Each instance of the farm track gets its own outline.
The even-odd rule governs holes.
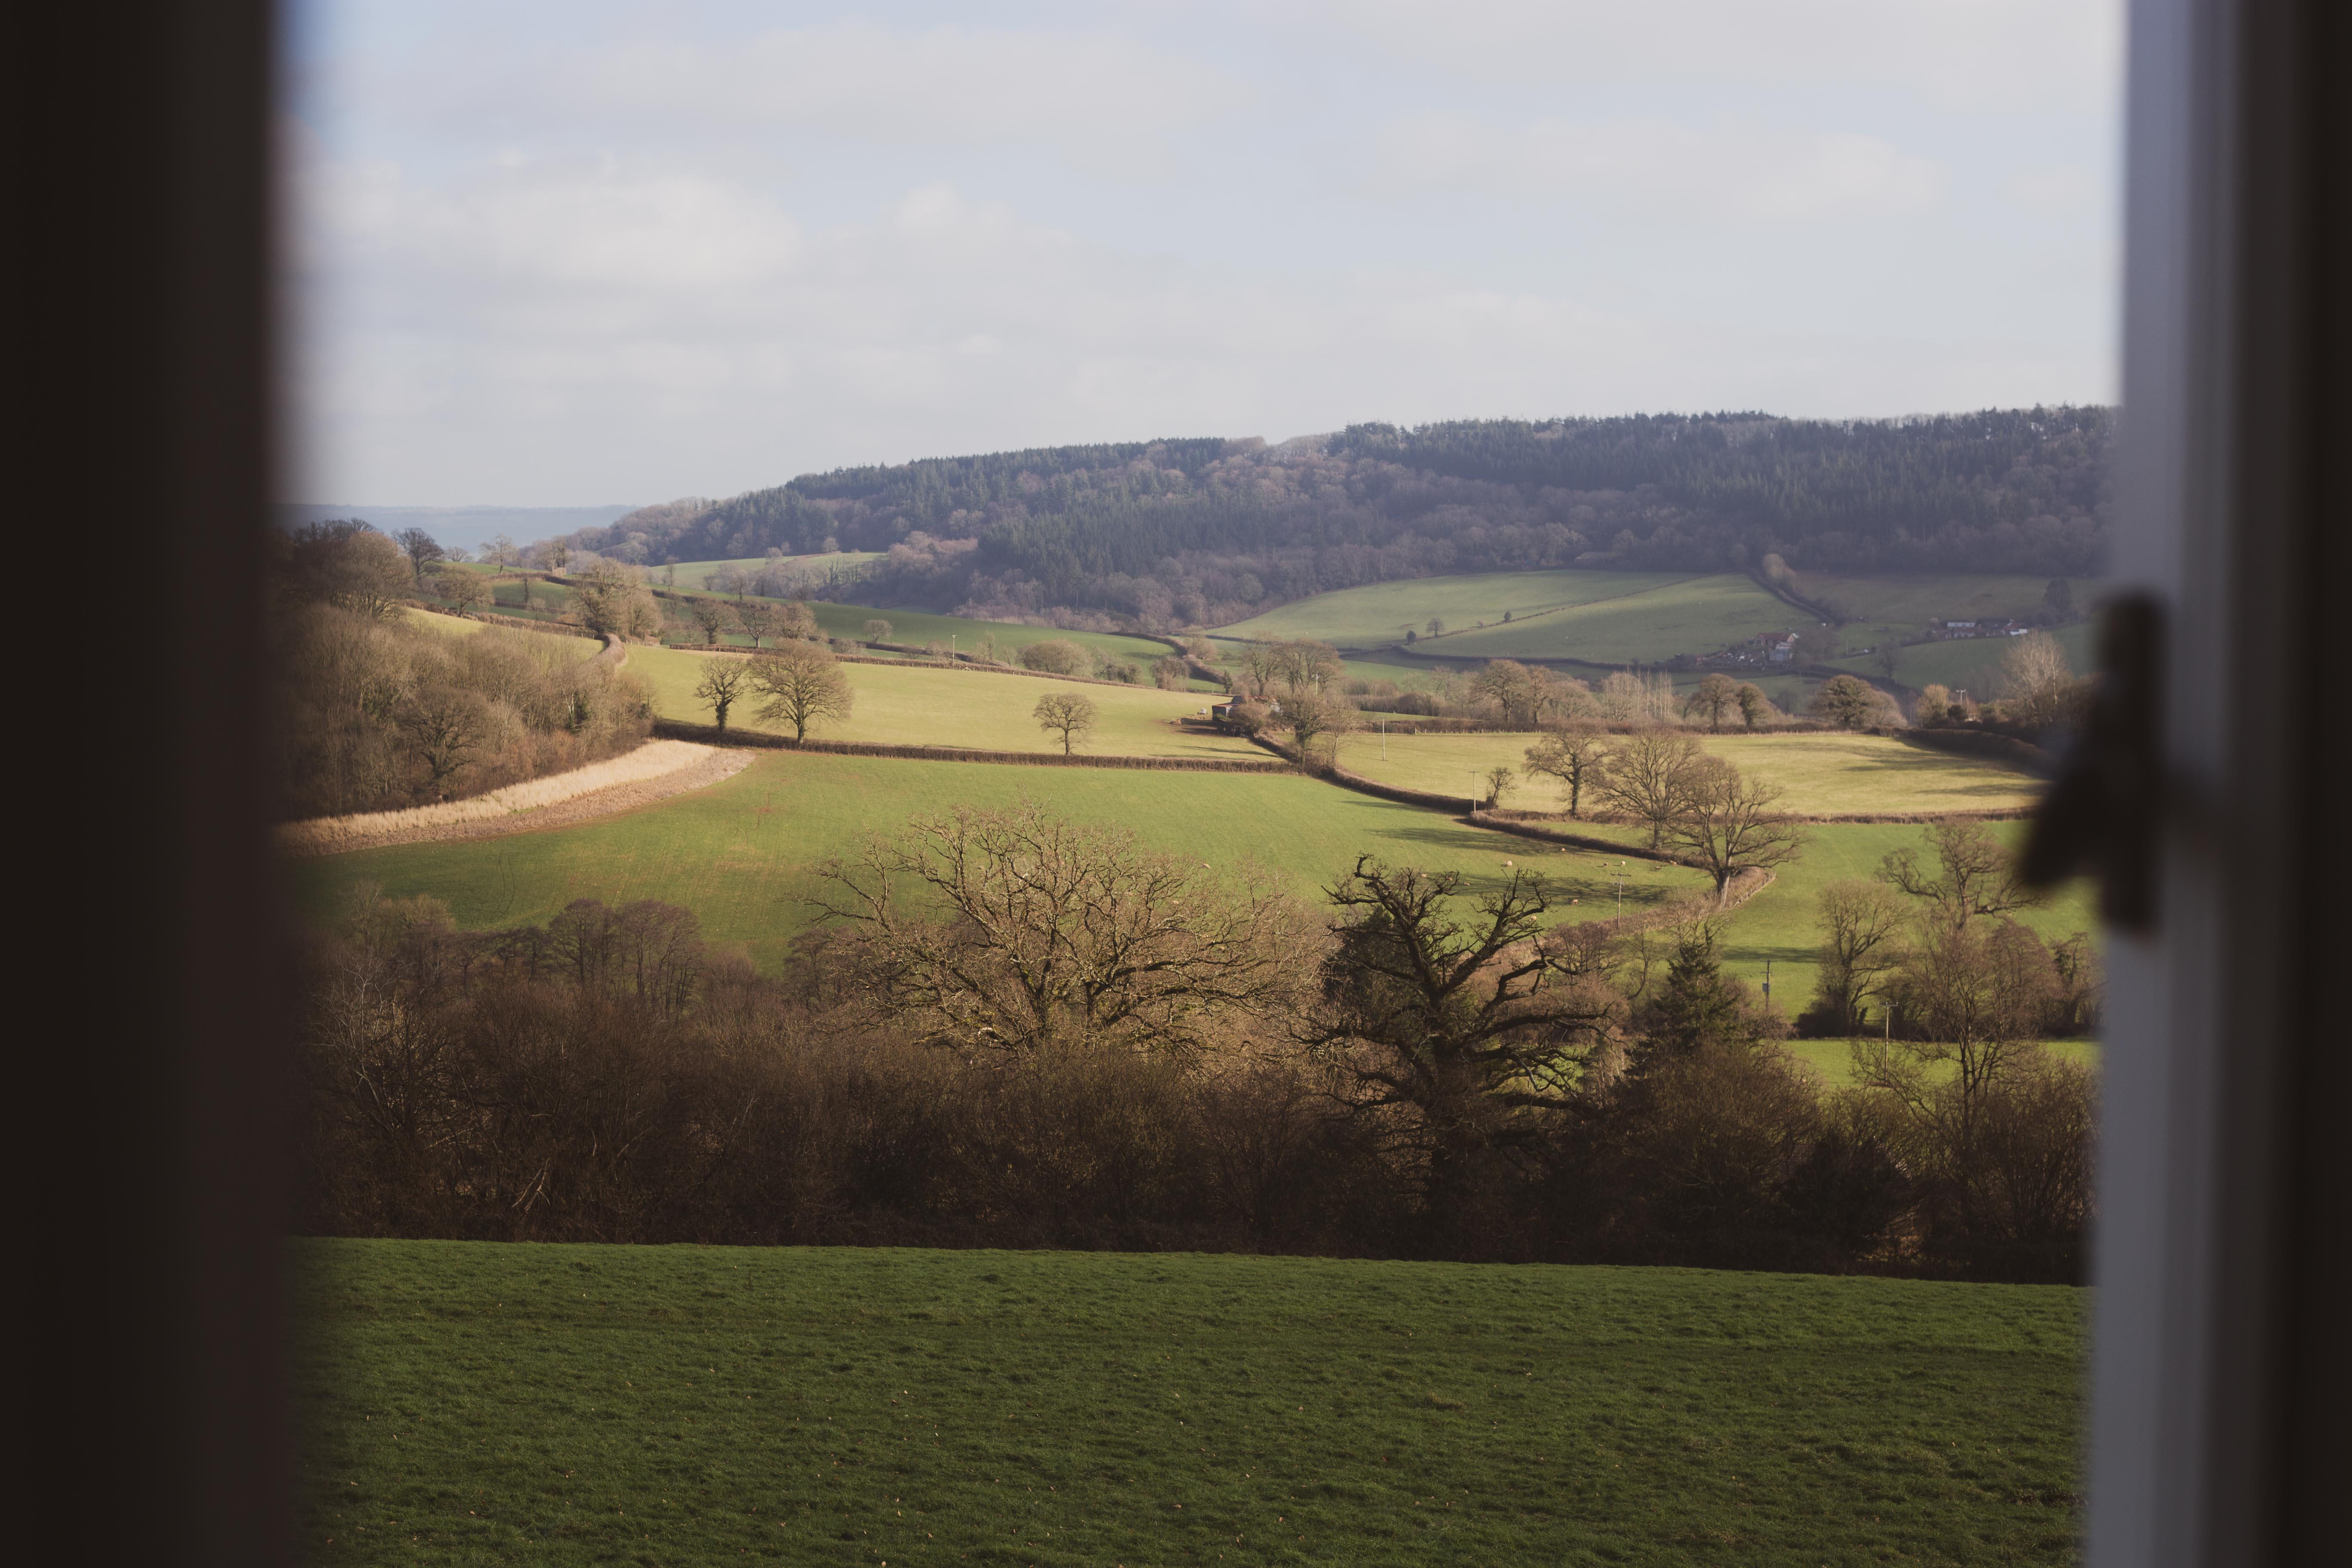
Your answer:
[[[277,833],[281,852],[299,859],[403,844],[467,840],[562,827],[628,811],[723,781],[748,767],[756,757],[751,750],[710,748],[676,741],[656,741],[618,758],[448,805],[286,824]],[[497,796],[515,791],[561,789],[565,779],[612,769],[652,747],[677,748],[680,764],[661,773],[589,788],[542,805],[502,809]]]

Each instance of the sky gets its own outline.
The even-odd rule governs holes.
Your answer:
[[[290,9],[283,121],[293,501],[557,506],[723,496],[841,466],[1042,445],[1201,435],[1286,438],[1363,422],[1739,409],[1850,418],[2116,398],[2121,0],[1288,0],[831,5],[510,0],[297,0]]]

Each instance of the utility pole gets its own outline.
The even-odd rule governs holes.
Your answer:
[[[1771,971],[1772,960],[1768,956],[1762,987],[1763,999],[1769,1007],[1771,995]]]

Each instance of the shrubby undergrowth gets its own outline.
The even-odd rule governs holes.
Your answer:
[[[702,940],[688,910],[580,901],[544,926],[463,933],[435,903],[362,899],[310,954],[304,1225],[315,1233],[494,1238],[1202,1249],[1485,1259],[1654,1263],[2071,1280],[2088,1215],[2089,1075],[1995,1026],[1957,1063],[1882,1041],[1855,1089],[1830,1089],[1781,1047],[1782,1024],[1718,968],[1706,923],[1613,940],[1543,924],[1548,895],[1527,877],[1473,899],[1454,880],[1362,862],[1319,915],[1031,810],[942,818],[828,876],[837,919],[803,941],[784,973],[764,976]]]
[[[446,635],[406,619],[401,605],[415,592],[410,567],[394,542],[362,525],[329,525],[310,528],[289,543],[275,628],[283,682],[282,740],[287,816],[300,818],[400,808],[467,796],[598,761],[637,745],[651,732],[651,705],[638,682],[593,656],[593,644],[489,626],[462,637]]]

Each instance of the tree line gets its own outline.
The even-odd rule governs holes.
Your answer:
[[[492,626],[455,637],[410,621],[402,611],[423,593],[424,574],[444,557],[418,530],[396,540],[353,520],[310,524],[283,541],[275,567],[271,633],[282,687],[278,743],[288,816],[308,817],[399,808],[480,793],[598,760],[638,745],[651,731],[651,702],[637,682],[577,645]],[[449,574],[469,584],[478,581],[471,574]]]
[[[2090,1078],[2032,1043],[2000,931],[2000,900],[1959,837],[1874,887],[1945,929],[1965,902],[1977,937],[1871,950],[1846,971],[1845,996],[1908,997],[1906,1016],[1931,1033],[1966,1012],[1966,1029],[1856,1045],[1857,1083],[1831,1089],[1788,1055],[1787,1030],[1724,972],[1710,922],[1617,935],[1553,923],[1559,895],[1524,872],[1474,885],[1456,876],[1360,860],[1316,906],[1032,806],[926,818],[827,865],[812,911],[823,918],[770,976],[709,945],[688,910],[580,900],[542,924],[467,933],[429,900],[387,901],[362,890],[307,959],[303,1225],[331,1234],[725,1242],[1150,1247],[2076,1279],[2089,1213]]]
[[[1082,610],[1154,631],[1226,623],[1284,601],[1363,584],[1439,574],[1582,565],[1654,570],[1761,571],[1769,556],[1809,570],[1993,572],[2077,576],[2097,573],[2105,552],[2111,409],[2062,406],[1896,421],[1804,421],[1747,414],[1538,421],[1455,421],[1406,429],[1373,423],[1286,444],[1203,438],[1057,447],[839,470],[725,500],[668,502],[571,538],[614,559],[641,563],[858,549],[887,552],[849,592],[874,604],[912,604],[1010,620]]]

